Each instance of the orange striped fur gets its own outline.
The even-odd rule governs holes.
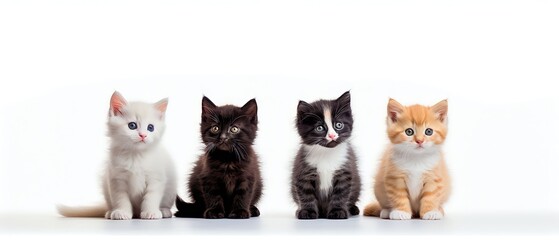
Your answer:
[[[415,105],[405,107],[391,98],[388,104],[387,133],[391,143],[384,153],[374,183],[374,191],[377,201],[366,206],[363,215],[402,220],[417,217],[428,220],[442,219],[444,212],[442,206],[449,196],[450,190],[450,180],[441,148],[447,134],[447,115],[448,105],[446,99],[431,107]],[[406,134],[407,129],[412,129],[413,135]]]

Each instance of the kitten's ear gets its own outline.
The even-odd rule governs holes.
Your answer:
[[[341,95],[336,101],[342,106],[349,105],[351,101],[350,91],[347,91]]]
[[[165,99],[162,99],[154,104],[155,108],[161,112],[162,114],[166,114],[165,113],[167,109],[168,103],[168,98],[163,98]]]
[[[249,116],[251,123],[256,124],[258,120],[257,117],[257,103],[255,99],[251,99],[243,106],[241,108],[244,112],[245,114]]]
[[[448,101],[445,99],[430,107],[431,111],[437,116],[437,119],[444,123],[446,123],[447,118],[448,106]]]
[[[123,96],[117,91],[115,91],[112,95],[110,101],[110,109],[109,114],[110,116],[123,115],[123,107],[127,105],[127,102]]]
[[[211,113],[217,106],[208,98],[205,95],[202,100],[202,115],[206,115]]]
[[[405,107],[395,100],[391,98],[390,97],[387,107],[387,111],[388,117],[393,123],[397,122],[397,121],[400,116],[404,111]]]
[[[297,107],[297,111],[298,113],[303,112],[308,112],[312,110],[312,106],[308,103],[304,101],[300,100]]]

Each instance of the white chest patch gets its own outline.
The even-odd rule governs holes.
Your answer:
[[[316,168],[319,176],[319,184],[321,193],[327,195],[331,191],[332,185],[332,181],[335,171],[339,170],[343,164],[347,161],[348,147],[348,143],[342,143],[337,146],[333,148],[329,148],[316,145],[311,146],[309,145],[304,145],[307,155],[305,159],[307,163],[311,166]]]
[[[392,158],[393,163],[401,170],[405,172],[407,176],[406,183],[410,197],[410,200],[414,201],[418,198],[421,193],[424,183],[423,178],[423,174],[433,169],[439,161],[441,159],[441,155],[439,151],[434,151],[423,153],[411,153],[408,151],[403,150],[396,147]]]
[[[408,176],[406,183],[411,200],[416,200],[419,196],[421,192],[423,184],[422,172],[408,172]]]
[[[138,159],[120,158],[112,167],[115,175],[111,178],[118,178],[123,180],[127,182],[128,191],[129,195],[134,198],[139,197],[145,192],[146,186],[146,175],[145,168],[142,164]]]

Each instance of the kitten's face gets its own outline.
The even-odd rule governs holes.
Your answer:
[[[233,152],[240,158],[246,157],[247,149],[253,142],[256,136],[257,128],[257,104],[255,99],[248,101],[243,107],[239,107],[228,105],[217,107],[208,97],[203,97],[202,104],[201,135],[203,141],[208,151],[219,150]]]
[[[304,144],[311,145],[317,145],[332,148],[345,141],[350,137],[353,125],[353,120],[350,103],[350,94],[348,90],[336,100],[321,100],[311,103],[300,101],[297,110],[297,126],[298,132],[302,139]]]
[[[404,150],[418,153],[431,151],[437,146],[443,143],[446,137],[447,131],[447,117],[448,105],[446,99],[431,107],[415,105],[405,107],[391,98],[388,104],[387,132],[391,142],[398,148]]]
[[[128,103],[117,91],[112,95],[108,121],[109,131],[109,135],[112,139],[114,143],[135,150],[140,150],[145,149],[152,145],[158,143],[164,131],[165,127],[164,117],[168,101],[165,99],[153,104],[138,102],[132,102]]]

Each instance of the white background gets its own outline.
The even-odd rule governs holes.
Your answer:
[[[186,177],[202,146],[199,138],[200,101],[204,94],[216,103],[241,105],[255,96],[259,106],[260,131],[255,146],[261,158],[265,187],[264,196],[259,206],[263,215],[278,213],[293,216],[295,209],[289,194],[289,179],[291,164],[299,142],[294,125],[297,101],[335,98],[351,89],[355,126],[352,141],[357,150],[363,184],[360,207],[372,200],[371,182],[379,158],[388,141],[385,132],[386,104],[390,96],[405,104],[433,104],[445,98],[449,99],[449,134],[445,146],[448,165],[453,179],[453,194],[445,209],[448,215],[464,213],[503,214],[559,213],[557,123],[559,116],[559,96],[554,84],[559,78],[559,3],[555,1],[386,1],[161,1],[153,2],[135,1],[0,1],[0,166],[0,213],[42,213],[55,215],[55,203],[92,204],[102,201],[98,179],[108,152],[105,124],[110,95],[117,89],[128,99],[154,102],[164,97],[170,97],[164,143],[174,158],[180,178],[180,195],[186,196]]]

